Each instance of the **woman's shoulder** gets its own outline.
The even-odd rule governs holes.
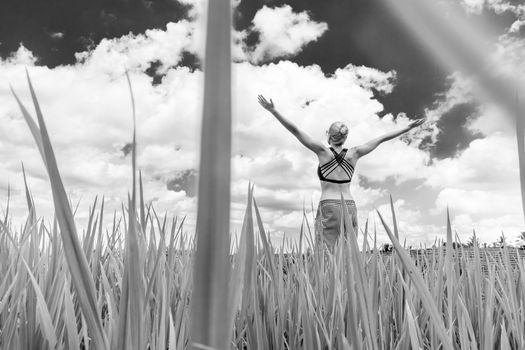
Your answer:
[[[317,151],[317,155],[320,162],[322,162],[330,159],[333,158],[333,154],[330,148],[330,146],[327,146],[323,144],[322,147],[318,153]]]
[[[348,148],[345,157],[345,159],[351,159],[355,161],[356,162],[359,158],[358,152],[357,151],[357,147],[355,146]]]

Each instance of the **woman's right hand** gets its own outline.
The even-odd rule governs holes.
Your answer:
[[[265,97],[261,95],[258,95],[258,101],[261,106],[270,112],[275,110],[275,107],[272,99],[270,99],[269,103],[265,98]]]

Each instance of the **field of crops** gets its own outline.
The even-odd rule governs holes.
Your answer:
[[[29,81],[38,125],[19,100],[21,110],[42,156],[51,184],[56,218],[50,225],[38,218],[30,192],[26,185],[27,221],[22,228],[11,225],[8,208],[0,223],[0,349],[211,349],[199,343],[203,339],[210,339],[222,349],[525,349],[525,263],[520,257],[511,262],[508,248],[502,250],[501,259],[482,266],[481,250],[474,246],[472,254],[459,254],[453,247],[452,230],[447,216],[447,248],[432,255],[422,255],[416,262],[400,243],[393,205],[393,223],[386,223],[379,212],[383,227],[392,241],[394,253],[388,256],[380,254],[372,232],[365,226],[360,247],[354,232],[349,232],[332,253],[314,245],[315,235],[305,217],[296,251],[285,252],[269,240],[250,187],[240,241],[230,255],[225,252],[225,265],[213,264],[222,247],[229,247],[229,238],[213,227],[214,215],[198,217],[199,240],[197,246],[184,235],[184,220],[158,216],[153,207],[144,203],[142,181],[136,179],[136,143],[133,135],[132,162],[133,181],[130,198],[120,213],[109,213],[113,225],[108,229],[104,203],[95,201],[91,207],[88,225],[79,232],[59,171],[37,98]],[[210,191],[228,191],[229,187],[210,186]],[[209,203],[201,198],[209,193],[200,192],[199,205]],[[298,253],[308,246],[313,248],[305,255]],[[351,227],[347,212],[343,219]],[[217,218],[227,223],[228,216]],[[217,132],[210,126],[210,135]]]
[[[417,266],[393,236],[396,250],[393,255],[382,255],[365,241],[360,250],[354,238],[337,247],[335,254],[317,251],[307,255],[281,253],[267,240],[262,225],[254,231],[253,222],[262,223],[257,211],[253,214],[249,205],[246,214],[242,245],[232,257],[231,296],[236,307],[231,310],[231,328],[230,346],[237,349],[407,349],[412,348],[441,349],[518,349],[524,347],[525,311],[525,264],[521,258],[513,268],[507,250],[503,249],[503,262],[488,264],[488,271],[482,271],[480,250],[474,246],[473,256],[464,255],[459,266],[454,249],[440,251],[420,258]],[[58,221],[49,227],[38,221],[28,192],[28,219],[21,232],[3,222],[0,233],[0,343],[1,349],[67,349],[90,348],[183,349],[189,347],[193,254],[183,234],[183,222],[164,217],[158,217],[152,207],[139,206],[135,226],[139,259],[134,262],[126,259],[124,237],[130,237],[128,212],[113,217],[113,229],[105,230],[102,225],[104,214],[103,203],[93,203],[89,222],[80,241],[81,250],[71,252],[67,242],[62,241]],[[68,253],[87,263],[87,270],[78,269],[75,273],[87,286],[85,290],[78,290],[73,281]],[[136,290],[123,288],[125,278],[136,278]],[[310,245],[311,233],[305,225],[303,242]],[[259,249],[245,243],[259,238]],[[137,297],[136,309],[124,300]]]

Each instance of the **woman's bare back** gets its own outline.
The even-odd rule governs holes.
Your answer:
[[[342,183],[337,183],[325,181],[320,181],[321,185],[321,200],[328,199],[341,199],[342,194],[345,200],[353,200],[350,190],[350,182]],[[339,181],[349,181],[349,175],[348,170],[346,170],[341,166],[337,166],[327,175],[327,179]],[[322,166],[334,160],[335,155],[330,148],[325,147],[325,149],[317,154],[319,162],[319,166]],[[344,160],[351,166],[352,170],[350,176],[353,174],[358,158],[353,147],[345,153]],[[337,154],[343,151],[342,147],[333,148]]]

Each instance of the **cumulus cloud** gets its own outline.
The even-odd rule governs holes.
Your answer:
[[[122,74],[123,70],[128,69],[139,69],[144,72],[154,62],[160,62],[160,66],[156,69],[161,73],[165,73],[169,67],[175,66],[180,60],[184,51],[194,51],[194,42],[193,38],[194,26],[191,22],[184,20],[175,23],[168,23],[165,30],[148,30],[143,34],[134,35],[130,34],[114,39],[104,39],[98,44],[94,50],[77,53],[76,56],[77,61],[85,63],[84,67],[96,67],[98,73],[113,74],[117,76]]]
[[[33,54],[33,53],[26,48],[24,47],[23,43],[21,43],[18,50],[11,55],[11,56],[7,58],[6,63],[17,65],[15,64],[22,65],[32,65],[36,63],[37,59]]]
[[[292,56],[300,52],[303,47],[309,43],[318,39],[328,28],[326,23],[313,21],[307,12],[295,13],[289,5],[285,5],[280,7],[272,8],[265,6],[256,13],[253,19],[250,31],[258,34],[258,43],[252,48],[247,47],[246,50],[250,59],[254,62],[259,62],[270,61],[276,58]]]

